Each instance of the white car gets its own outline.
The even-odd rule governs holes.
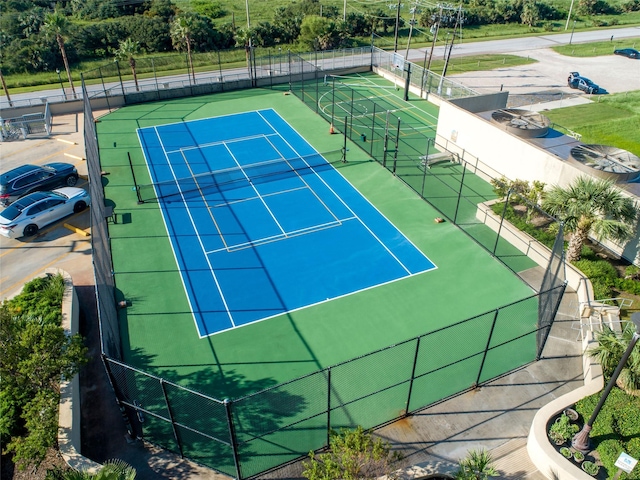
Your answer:
[[[39,229],[69,215],[83,211],[90,203],[90,196],[84,189],[73,187],[65,187],[49,191],[40,191],[29,194],[13,202],[0,213],[0,234],[8,238],[35,235]]]

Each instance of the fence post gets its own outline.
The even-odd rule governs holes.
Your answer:
[[[156,88],[156,91],[158,100],[160,100],[160,92],[157,75],[155,67],[155,63],[153,58],[151,58],[151,61],[153,72]]]
[[[125,104],[126,102],[126,96],[124,88],[123,81],[121,76],[121,72],[119,66],[119,61],[115,60],[117,61],[115,62],[118,74],[120,84],[122,93],[125,98]],[[102,76],[102,70],[100,70],[101,74],[101,78]],[[104,86],[104,82],[103,80],[103,84]]]
[[[100,69],[100,76],[103,88],[103,93],[104,91],[105,98],[109,112],[111,112],[108,93],[107,93],[101,68]],[[123,97],[125,101],[125,105],[126,103],[126,94],[125,96],[123,91]]]
[[[331,424],[331,367],[328,367],[327,370],[327,429],[326,446],[329,446],[330,442]]]
[[[372,123],[370,139],[370,151],[369,153],[372,158],[373,156],[373,147],[375,136],[376,114],[376,103],[374,103],[372,117]],[[378,158],[375,160],[379,162]],[[353,115],[352,118],[353,120]]]
[[[507,191],[507,196],[505,200],[504,207],[501,216],[500,222],[498,228],[495,245],[494,246],[493,252],[491,252],[493,256],[496,256],[496,253],[504,220],[506,213],[507,208],[511,194],[511,189],[509,189],[508,193]]]
[[[181,458],[184,458],[183,450],[181,442],[176,428],[173,414],[167,394],[165,386],[165,380],[161,378],[159,380],[165,402],[169,416],[172,429],[173,433],[179,449]]]
[[[492,325],[489,334],[481,363],[476,381],[474,385],[474,388],[478,386],[481,376],[486,358],[487,354],[491,341],[493,333],[499,313],[499,309],[496,309],[494,316]]]
[[[405,411],[405,418],[410,410],[410,404],[412,393],[413,385],[415,377],[415,373],[417,365],[417,361],[420,348],[420,342],[422,337],[418,337],[417,340],[415,353],[410,382],[408,394]]]
[[[462,164],[463,168],[460,187],[456,204],[456,208],[454,213],[453,220],[454,224],[457,224],[457,213],[459,209],[460,201],[460,200],[462,196],[462,190],[464,185],[464,181],[466,170],[466,162]]]
[[[427,140],[427,145],[426,152],[424,158],[424,162],[423,175],[421,191],[421,196],[424,200],[424,191],[426,183],[427,170],[428,170],[427,164],[427,160],[429,156],[430,148],[430,147],[432,140],[433,139],[429,138]]]
[[[292,91],[292,75],[291,56],[291,52],[292,51],[288,50],[288,59],[289,79],[289,91]]]
[[[240,463],[238,453],[236,436],[235,431],[231,409],[232,403],[228,398],[223,401],[225,407],[230,439],[230,443],[232,450],[234,460],[234,464],[236,471],[236,480],[241,480]]]
[[[394,144],[393,168],[392,172],[395,176],[396,173],[397,161],[398,154],[399,140],[400,131],[401,127],[401,120],[398,116],[397,121],[397,129],[396,136]]]

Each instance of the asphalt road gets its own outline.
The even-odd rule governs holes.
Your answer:
[[[601,30],[543,35],[533,37],[519,38],[481,42],[464,42],[454,44],[452,56],[463,56],[496,53],[505,53],[534,56],[534,51],[568,43],[584,43],[607,40],[613,35],[616,39],[637,37],[640,47],[640,26]],[[42,99],[49,99],[52,103],[72,98],[68,86],[66,91],[60,87],[50,89],[28,93],[10,94],[11,100],[20,106],[29,102],[42,103]],[[141,83],[161,84],[167,82],[173,83],[180,82],[189,85],[188,75],[175,75],[153,79],[141,80]],[[426,53],[429,54],[430,47],[416,49],[410,49],[408,56],[410,60],[422,65]],[[233,75],[243,78],[247,77],[247,69],[245,67],[223,71],[225,78]],[[118,83],[87,85],[89,93],[96,92],[115,87]],[[438,58],[444,56],[444,46],[434,47],[434,57]],[[6,95],[1,95],[0,100],[0,109],[8,106]],[[195,76],[218,76],[219,72],[199,73]],[[77,94],[80,94],[80,84],[75,86]],[[400,53],[405,53],[405,49],[400,49]]]

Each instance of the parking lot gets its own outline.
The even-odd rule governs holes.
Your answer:
[[[570,72],[576,71],[593,81],[610,94],[636,90],[640,90],[640,61],[614,55],[583,58],[562,56],[549,48],[514,52],[510,54],[536,59],[537,63],[487,71],[469,72],[449,77],[481,93],[494,92],[501,89],[513,95],[532,94],[551,91],[558,91],[568,95],[586,95],[567,86],[567,78]],[[591,100],[597,101],[597,96],[591,96]]]
[[[34,237],[13,239],[0,236],[0,299],[4,300],[20,292],[23,284],[30,279],[43,273],[47,268],[56,267],[64,269],[72,274],[75,285],[93,285],[93,276],[91,260],[91,240],[89,234],[89,214],[87,210],[82,213],[70,216],[43,229]],[[34,136],[27,139],[0,143],[0,154],[3,172],[27,163],[40,165],[53,162],[63,162],[75,165],[80,176],[77,187],[87,188],[87,173],[82,132],[82,114],[54,117],[51,137]],[[67,228],[64,224],[77,228],[86,234]]]

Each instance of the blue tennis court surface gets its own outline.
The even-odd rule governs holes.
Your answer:
[[[431,270],[435,265],[421,252],[282,118],[272,109],[138,129],[138,133],[174,252],[200,337],[262,320]]]

